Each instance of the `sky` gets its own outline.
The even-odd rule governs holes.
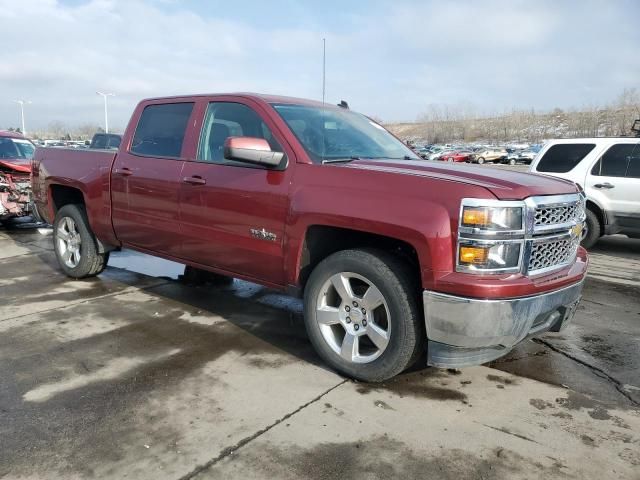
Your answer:
[[[514,108],[542,110],[598,105],[613,101],[625,88],[640,88],[640,0],[434,1],[380,0],[250,0],[0,0],[0,129],[20,125],[18,98],[32,102],[25,106],[27,129],[42,129],[56,121],[71,126],[104,123],[103,103],[96,90],[116,93],[109,100],[109,122],[112,129],[123,130],[134,107],[143,98],[177,94],[249,91],[322,99],[322,38],[326,39],[326,99],[332,103],[347,100],[352,108],[385,121],[414,121],[432,105],[469,105],[479,112],[500,112]]]

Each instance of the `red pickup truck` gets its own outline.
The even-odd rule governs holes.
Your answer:
[[[461,165],[426,163],[379,124],[346,108],[300,99],[250,94],[228,94],[161,98],[142,101],[134,112],[118,151],[38,149],[32,164],[33,192],[39,213],[54,226],[55,251],[62,269],[74,279],[99,274],[105,267],[110,251],[124,247],[159,256],[219,275],[241,278],[304,297],[305,324],[311,341],[320,356],[339,372],[364,381],[383,381],[411,366],[427,348],[427,363],[443,368],[485,363],[506,354],[517,343],[534,334],[562,329],[572,317],[580,298],[588,257],[579,244],[585,215],[583,194],[574,183],[541,176]]]

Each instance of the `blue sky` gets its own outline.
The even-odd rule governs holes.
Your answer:
[[[102,122],[102,103],[95,90],[116,92],[110,104],[111,125],[123,129],[136,102],[145,97],[185,93],[252,91],[316,98],[321,97],[322,37],[327,39],[327,98],[334,103],[346,98],[353,108],[386,121],[414,120],[432,105],[462,106],[484,114],[514,108],[543,110],[594,105],[612,101],[626,88],[640,88],[640,2],[632,0],[603,1],[505,1],[495,0],[473,1],[300,1],[56,0],[0,0],[3,48],[0,58],[0,128],[17,125],[18,114],[14,99],[32,100],[27,109],[27,127],[41,128],[56,120],[72,126]]]

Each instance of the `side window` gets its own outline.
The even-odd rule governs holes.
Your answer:
[[[631,155],[628,167],[626,176],[629,178],[640,178],[640,143],[637,143]]]
[[[590,174],[597,176],[620,177],[625,177],[627,174],[627,170],[633,153],[636,146],[635,144],[616,144],[609,148],[602,156],[594,166]]]
[[[174,104],[166,104],[150,105],[145,108],[138,123],[130,151],[135,154],[148,156],[178,158],[180,157],[187,124],[193,108],[193,103],[176,103]]]
[[[93,141],[91,148],[98,149],[105,149],[106,147],[106,136],[104,135],[95,135]]]
[[[211,102],[208,107],[201,134],[198,152],[198,161],[244,166],[249,166],[245,163],[224,159],[224,142],[228,137],[239,136],[263,138],[268,141],[272,151],[283,152],[282,148],[260,116],[251,108],[240,103],[224,102]]]
[[[574,168],[595,148],[595,144],[557,144],[550,147],[544,154],[537,166],[536,170],[540,172],[567,173]]]

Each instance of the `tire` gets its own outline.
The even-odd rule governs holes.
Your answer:
[[[454,159],[450,157],[446,160],[449,162],[453,162],[454,160]]]
[[[419,313],[418,298],[419,293],[408,266],[396,257],[382,251],[364,249],[340,251],[324,259],[312,272],[306,286],[304,300],[305,325],[310,340],[320,357],[335,370],[349,377],[366,382],[381,382],[393,377],[413,365],[423,351],[425,336],[422,317]],[[347,280],[352,295],[346,295],[346,302],[333,285],[342,284],[339,280],[345,277],[352,277]],[[378,293],[371,296],[382,303],[376,307],[368,307],[378,302],[369,302],[365,293]],[[359,348],[346,348],[355,342]],[[380,331],[385,335],[372,335]],[[349,339],[358,338],[350,344]],[[373,337],[378,339],[374,345]]]
[[[97,240],[90,228],[84,205],[69,204],[62,207],[56,214],[53,226],[53,233],[54,249],[59,265],[66,275],[75,279],[85,278],[95,276],[102,272],[106,267],[109,257],[109,253],[99,253]]]
[[[477,160],[478,165],[479,164],[483,164],[485,163],[485,159],[483,157],[479,157]]]
[[[181,281],[189,285],[203,285],[226,286],[233,284],[233,278],[205,270],[190,266],[185,266],[184,274],[180,278]]]
[[[601,235],[601,224],[597,214],[590,209],[586,209],[586,221],[585,226],[586,232],[583,237],[581,241],[581,245],[585,248],[589,249],[595,245],[599,239]]]
[[[508,165],[514,165],[516,164],[516,160],[514,159],[510,159],[508,163],[510,164]]]

